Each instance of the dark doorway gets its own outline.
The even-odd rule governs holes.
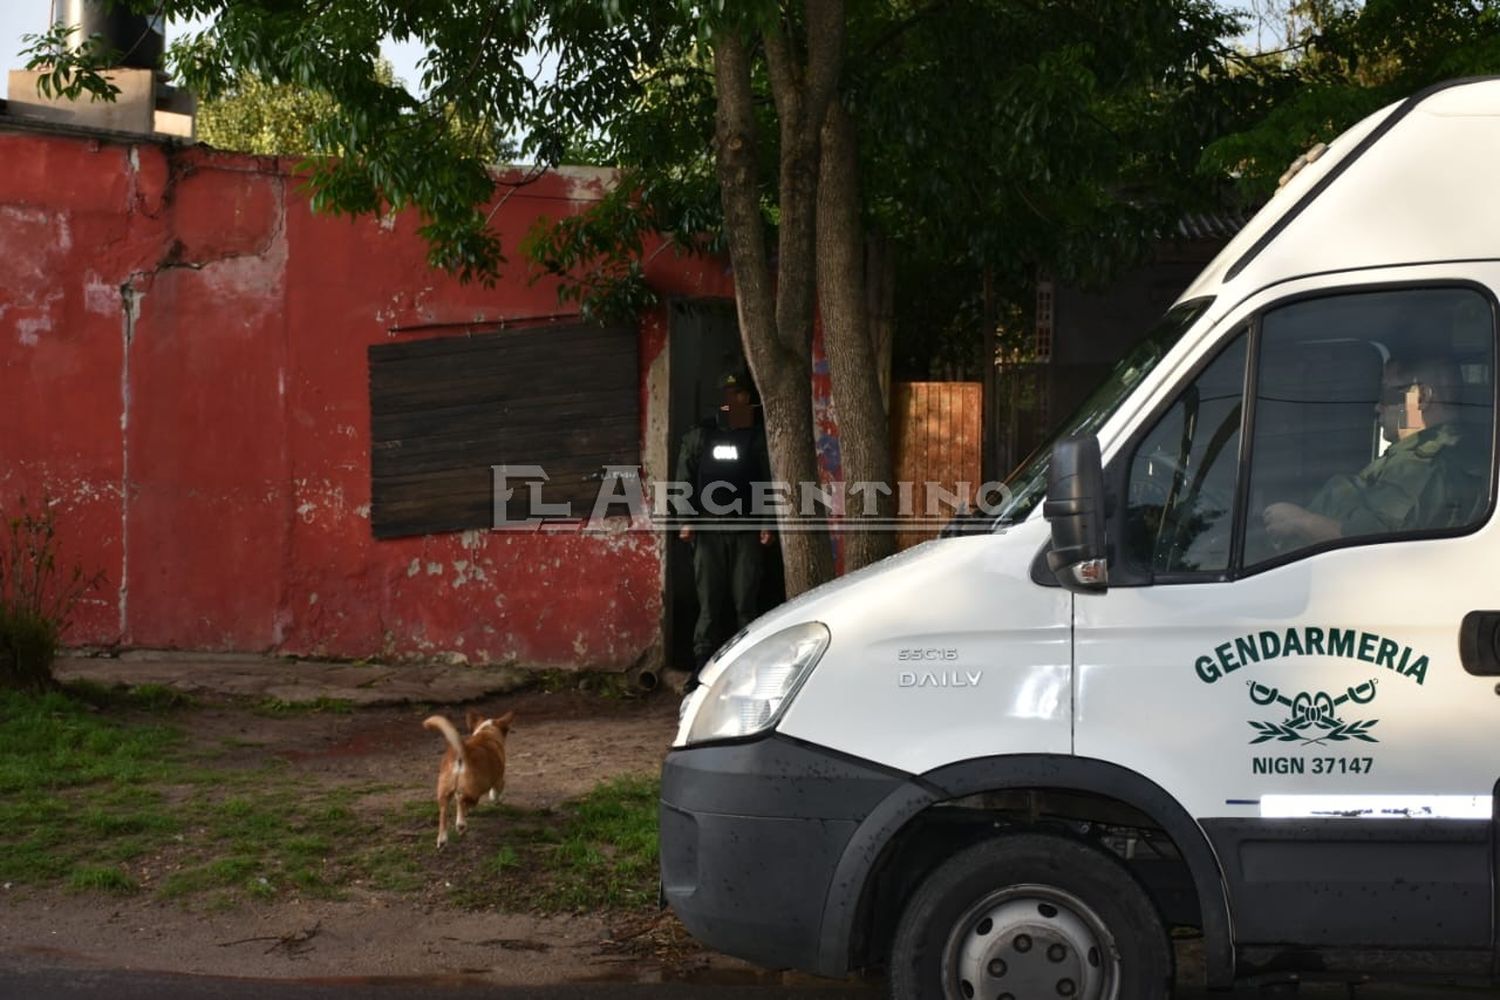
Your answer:
[[[729,369],[744,365],[734,302],[727,300],[674,300],[670,306],[669,351],[670,378],[668,416],[670,476],[676,477],[679,447],[686,432],[698,422],[715,419],[720,402],[719,378]],[[665,600],[668,666],[689,672],[692,668],[692,635],[697,615],[692,549],[673,532],[668,539]],[[764,610],[782,602],[784,593],[782,565],[778,546],[772,544],[761,605]]]

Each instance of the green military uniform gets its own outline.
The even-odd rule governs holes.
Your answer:
[[[725,481],[726,485],[714,498],[723,505],[737,493],[727,483],[734,478],[743,484],[769,481],[769,460],[762,426],[732,430],[713,420],[691,428],[682,440],[677,459],[677,480],[694,486],[693,505],[698,514],[693,540],[695,585],[699,611],[693,634],[694,670],[700,669],[720,644],[759,615],[758,600],[768,556],[759,539],[761,524],[733,527],[749,513],[750,497],[741,489],[742,514],[719,516],[705,513],[699,499],[706,484]],[[732,453],[742,472],[726,476],[723,464],[713,458],[717,447],[721,453]]]
[[[1469,521],[1483,497],[1487,480],[1488,454],[1480,454],[1483,434],[1464,433],[1459,424],[1446,423],[1420,431],[1389,446],[1384,453],[1355,475],[1339,475],[1328,481],[1311,500],[1307,509],[1338,521],[1345,537],[1409,530],[1429,530],[1459,526]]]

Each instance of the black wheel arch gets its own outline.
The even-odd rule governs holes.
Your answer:
[[[847,972],[855,955],[862,926],[872,918],[871,893],[875,875],[888,850],[912,823],[934,805],[978,794],[1038,789],[1086,794],[1120,803],[1149,818],[1176,846],[1191,875],[1197,899],[1203,937],[1207,984],[1212,989],[1228,988],[1234,980],[1235,968],[1231,917],[1223,874],[1214,850],[1198,823],[1169,792],[1139,773],[1107,761],[1063,755],[1031,754],[985,757],[951,764],[912,778],[878,804],[859,825],[839,861],[826,898],[819,944],[819,968],[826,974],[840,975]]]

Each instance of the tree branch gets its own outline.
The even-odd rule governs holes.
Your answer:
[[[718,96],[716,116],[716,170],[719,180],[728,246],[736,284],[736,297],[743,338],[753,373],[758,381],[773,378],[780,361],[772,350],[758,356],[754,344],[775,345],[775,300],[768,259],[764,225],[760,213],[755,118],[748,51],[741,36],[729,32],[715,39],[714,68]]]
[[[842,73],[847,16],[845,0],[808,0],[807,7],[808,29],[808,58],[806,96],[806,127],[813,136],[818,135],[823,125],[829,104],[837,90]]]
[[[807,27],[807,64],[805,70],[797,66],[784,31],[770,32],[766,38],[767,58],[774,86],[787,90],[786,99],[778,100],[781,138],[779,187],[778,280],[776,291],[777,334],[783,349],[799,357],[810,352],[815,298],[815,243],[821,131],[830,101],[836,92],[841,74],[846,13],[844,0],[805,0]]]
[[[1277,49],[1254,52],[1243,52],[1227,47],[1223,53],[1225,58],[1248,64],[1252,64],[1256,61],[1295,52],[1305,51],[1312,44],[1313,39],[1309,38]]]
[[[878,54],[887,46],[894,43],[911,28],[925,20],[941,9],[951,4],[951,0],[934,0],[932,2],[899,21],[872,42],[864,52],[865,59]]]
[[[798,67],[792,54],[790,44],[783,27],[767,31],[764,37],[764,46],[773,98],[785,132],[787,123],[797,117],[797,99],[800,92]]]

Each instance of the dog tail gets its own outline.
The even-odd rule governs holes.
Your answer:
[[[423,727],[441,732],[460,762],[463,758],[463,745],[457,730],[447,718],[441,715],[433,715],[424,720]]]

